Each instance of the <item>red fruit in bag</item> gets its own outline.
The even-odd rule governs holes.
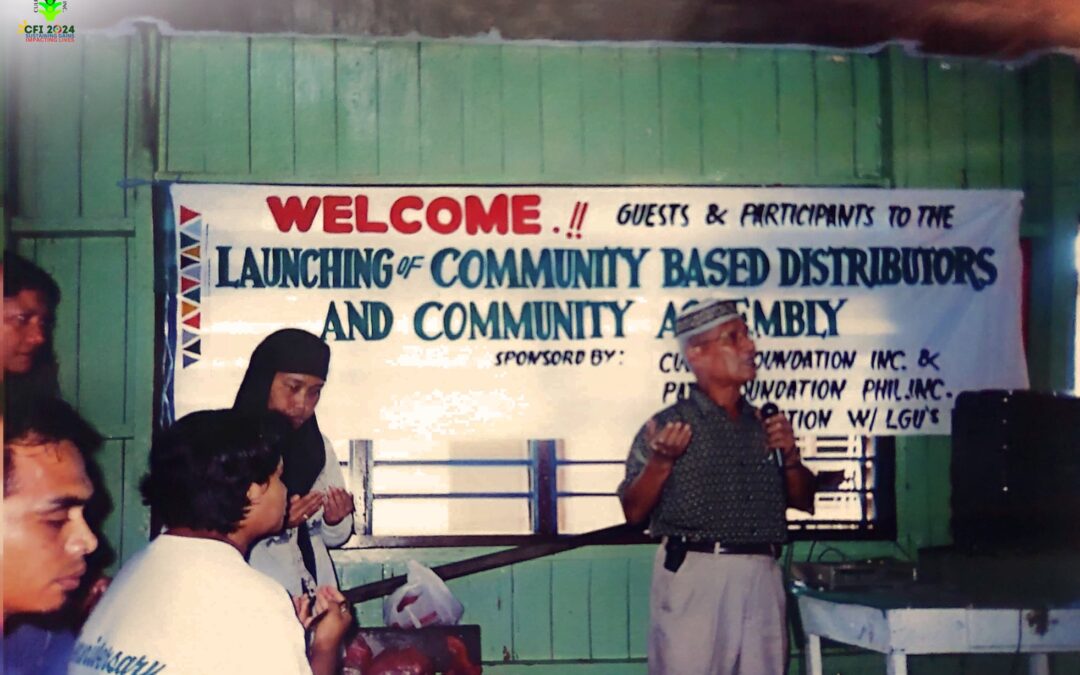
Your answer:
[[[349,643],[346,649],[344,661],[344,665],[350,667],[359,669],[363,673],[368,673],[373,659],[373,651],[362,636],[358,635],[354,640]]]
[[[424,654],[413,646],[404,649],[386,650],[380,653],[371,663],[370,671],[364,670],[365,675],[395,675],[435,675],[435,671],[431,660]]]
[[[471,662],[466,646],[462,640],[456,636],[447,636],[446,641],[447,649],[450,654],[452,662],[449,669],[445,671],[445,675],[481,675],[482,671],[482,667]]]

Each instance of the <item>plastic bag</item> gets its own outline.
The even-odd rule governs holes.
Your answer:
[[[384,600],[383,609],[384,622],[387,626],[403,628],[419,628],[431,625],[456,625],[465,611],[462,604],[455,598],[441,578],[430,569],[411,559],[407,564],[407,582]]]

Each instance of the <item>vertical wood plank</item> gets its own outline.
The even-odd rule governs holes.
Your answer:
[[[966,187],[967,181],[965,166],[965,139],[963,100],[957,93],[963,91],[963,69],[958,61],[947,59],[930,59],[927,64],[929,120],[930,180],[933,187]]]
[[[250,110],[251,172],[254,178],[263,180],[293,174],[295,165],[294,110],[294,75],[293,42],[290,38],[252,37],[250,63]]]
[[[854,81],[854,152],[855,156],[854,176],[861,178],[878,178],[883,175],[882,164],[882,128],[883,124],[882,95],[882,69],[886,61],[882,54],[852,54],[851,59]]]
[[[523,182],[537,179],[543,173],[543,159],[541,129],[539,66],[539,48],[531,46],[502,45],[502,87],[504,166],[505,174]]]
[[[1075,255],[1078,213],[1080,209],[1080,94],[1080,83],[1075,60],[1056,54],[1047,58],[1041,66],[1046,70],[1048,106],[1052,112],[1048,133],[1051,152],[1051,216],[1052,282],[1049,296],[1044,297],[1053,306],[1053,316],[1049,331],[1049,375],[1047,386],[1057,391],[1074,388],[1077,324],[1076,311],[1077,289]]]
[[[360,562],[352,560],[344,564],[336,563],[341,588],[351,588],[383,579],[383,565],[376,563]],[[354,605],[354,613],[360,626],[366,627],[383,625],[382,607],[383,599],[375,599]]]
[[[434,177],[436,182],[452,182],[460,179],[464,157],[462,69],[460,45],[448,43],[420,43],[420,147],[421,171],[424,176]]]
[[[925,546],[930,542],[930,525],[928,484],[925,477],[929,469],[925,437],[908,437],[897,437],[897,506],[899,525],[907,536],[913,549]]]
[[[120,184],[126,176],[125,137],[127,130],[126,106],[128,81],[128,39],[113,39],[95,36],[84,43],[85,55],[84,78],[93,85],[82,88],[82,121],[80,161],[80,190],[83,215],[90,218],[123,217],[125,213],[124,191]]]
[[[609,47],[583,47],[581,54],[581,65],[583,157],[583,166],[586,173],[593,180],[606,182],[613,181],[622,174],[624,163],[622,105],[622,87],[619,50]]]
[[[250,39],[230,36],[216,39],[203,47],[207,65],[205,80],[207,109],[204,116],[207,124],[203,132],[206,140],[206,170],[211,173],[221,173],[231,175],[244,175],[250,171],[251,165],[249,122],[249,76],[250,72],[249,51]]]
[[[149,537],[149,509],[140,501],[139,482],[146,473],[154,419],[153,383],[158,364],[155,359],[154,337],[159,327],[155,322],[155,299],[153,291],[155,274],[155,252],[153,226],[152,188],[144,183],[126,191],[126,213],[136,224],[135,236],[126,242],[125,266],[113,272],[126,277],[124,294],[127,306],[125,344],[120,351],[125,361],[125,379],[123,388],[127,402],[126,420],[132,430],[132,440],[125,442],[122,505],[121,555],[125,559],[144,547]],[[158,89],[154,78],[164,42],[156,30],[146,28],[144,34],[145,40],[133,41],[128,63],[129,81],[127,163],[129,177],[148,181],[153,178],[156,166],[153,150],[147,142],[146,128],[157,121],[146,117],[149,112],[142,103],[151,93],[145,88]]]
[[[927,449],[926,454],[927,505],[928,531],[928,541],[930,545],[944,545],[951,542],[950,521],[951,469],[951,440],[944,436],[926,436],[925,440]]]
[[[1000,187],[1002,174],[1001,113],[1002,109],[1000,67],[992,65],[972,62],[963,65],[963,78],[964,124],[966,137],[965,152],[965,166],[969,186],[976,188]]]
[[[777,51],[779,136],[781,161],[776,167],[777,182],[789,184],[810,181],[815,175],[815,147],[816,93],[814,89],[814,58],[810,51],[785,49]]]
[[[151,294],[138,292],[143,280],[153,273],[152,249],[154,239],[147,233],[127,242],[126,266],[124,270],[127,303],[125,309],[126,349],[117,350],[124,355],[125,381],[124,394],[126,398],[125,421],[130,423],[134,432],[131,440],[124,442],[123,491],[119,498],[117,508],[122,510],[122,528],[119,546],[123,559],[129,558],[145,546],[150,534],[150,511],[143,502],[138,485],[149,468],[151,431],[157,404],[142,382],[152,375],[158,364],[154,361],[153,337],[147,333],[149,328],[158,328],[153,319],[153,298]],[[136,222],[149,222],[152,217],[150,207],[150,188],[141,185],[135,189]],[[148,160],[144,167],[149,171]]]
[[[118,426],[126,421],[127,340],[128,250],[126,239],[110,238],[83,239],[81,245],[81,263],[79,271],[78,322],[79,327],[78,360],[79,377],[78,408],[90,420],[99,425]]]
[[[208,38],[174,37],[167,39],[168,59],[167,85],[169,90],[166,133],[167,169],[174,172],[202,172],[206,170],[204,133],[206,126],[205,112],[207,108],[205,84],[205,43]]]
[[[504,112],[502,104],[502,58],[500,48],[495,45],[462,45],[463,91],[463,168],[468,178],[501,178],[503,171],[503,146]]]
[[[739,49],[738,88],[737,103],[741,119],[737,161],[742,178],[751,181],[773,182],[773,173],[780,160],[777,76],[775,49]]]
[[[661,108],[661,158],[662,170],[665,175],[684,181],[696,180],[702,173],[701,92],[700,51],[695,48],[672,47],[659,49],[659,81]]]
[[[1001,128],[1000,135],[1002,166],[1002,186],[1021,189],[1023,176],[1023,97],[1020,72],[1014,67],[1005,65],[1001,74]]]
[[[1056,187],[1053,202],[1053,210],[1055,230],[1052,244],[1054,267],[1054,278],[1053,295],[1049,298],[1054,307],[1054,320],[1050,328],[1050,375],[1047,386],[1055,391],[1075,390],[1077,324],[1076,301],[1078,294],[1074,257],[1077,216],[1080,211],[1080,174],[1073,174],[1070,184],[1063,182]]]
[[[143,548],[150,538],[150,510],[142,502],[139,486],[141,480],[148,470],[149,449],[151,444],[154,407],[153,397],[148,385],[143,384],[146,378],[152,378],[155,365],[152,340],[147,340],[147,329],[154,324],[143,312],[147,310],[145,294],[130,292],[129,299],[128,343],[126,353],[128,358],[127,385],[128,420],[134,429],[133,439],[125,442],[124,455],[123,491],[118,508],[122,509],[122,531],[120,545],[121,559],[126,560]],[[141,283],[149,284],[152,273],[152,258],[143,258],[145,252],[140,251],[129,259],[129,291],[141,284],[130,277],[131,272],[138,272]],[[139,213],[147,218],[138,222],[150,222],[148,213]],[[134,248],[146,242],[136,241]],[[149,190],[142,196],[149,199]]]
[[[1048,58],[1048,64],[1052,71],[1052,82],[1053,132],[1055,139],[1055,160],[1054,165],[1055,181],[1057,185],[1075,187],[1080,179],[1080,75],[1077,71],[1076,60],[1068,57],[1064,54],[1054,54]]]
[[[504,567],[452,580],[447,584],[456,597],[468,598],[463,623],[479,623],[482,628],[482,658],[486,660],[499,661],[509,655],[513,645],[512,606],[513,593],[510,568]]]
[[[419,87],[419,44],[407,42],[379,43],[377,52],[379,111],[378,121],[379,161],[380,175],[393,177],[416,176],[420,170],[419,127],[420,94]]]
[[[841,53],[823,51],[815,53],[814,70],[817,93],[816,119],[816,162],[818,179],[825,181],[848,181],[854,174],[854,135],[855,129],[854,116],[855,104],[851,57]]]
[[[58,376],[61,394],[64,399],[73,403],[78,401],[79,381],[78,363],[80,358],[79,348],[80,266],[81,259],[78,239],[65,238],[42,238],[24,242],[28,246],[19,246],[27,257],[32,259],[56,281],[61,291],[61,300],[56,312],[53,342],[59,366]]]
[[[634,658],[643,658],[647,656],[649,622],[649,605],[653,560],[656,546],[641,546],[636,548],[629,558],[628,577],[627,581],[628,609],[629,657]]]
[[[12,210],[26,217],[37,217],[41,210],[36,186],[39,180],[39,162],[38,157],[40,150],[37,140],[41,129],[46,127],[41,100],[41,90],[35,86],[40,79],[43,60],[32,57],[32,50],[9,50],[14,53],[10,75],[13,86],[10,104],[15,110],[15,119],[7,130],[11,142],[15,147],[16,165],[10,170],[16,191],[16,208]]]
[[[907,58],[899,44],[884,49],[882,54],[884,61],[881,72],[882,79],[883,109],[884,123],[882,127],[882,153],[883,175],[887,185],[898,187],[907,185],[908,147],[906,109],[905,104],[907,96],[906,66]]]
[[[324,176],[337,174],[337,109],[335,85],[335,53],[333,43],[319,39],[298,39],[294,43],[295,77],[294,81],[295,169],[298,176]]]
[[[549,560],[536,560],[516,565],[512,569],[513,593],[513,659],[518,660],[545,660],[553,658],[552,629],[552,568],[554,563]]]
[[[373,599],[359,605],[357,619],[361,621],[361,625],[384,625],[383,612],[383,603],[382,599]],[[373,581],[387,578],[391,576],[385,565],[372,564],[365,575],[366,579]],[[373,624],[367,624],[363,623],[363,618],[370,617],[373,619]]]
[[[590,659],[590,606],[586,600],[590,595],[590,566],[588,560],[557,558],[552,571],[552,613],[551,617],[554,655],[555,659]]]
[[[620,48],[622,68],[623,92],[622,109],[623,113],[625,172],[627,179],[648,181],[660,171],[662,164],[660,117],[660,99],[657,49],[651,48]]]
[[[375,47],[368,44],[359,44],[350,40],[339,40],[335,42],[337,70],[336,76],[338,141],[337,146],[337,168],[342,177],[376,175],[379,167],[378,142],[377,56]]]
[[[577,176],[581,172],[583,160],[583,139],[581,101],[582,96],[579,47],[560,47],[545,48],[540,55],[541,130],[542,134],[543,168],[545,175],[561,180],[567,180]]]
[[[1031,269],[1029,298],[1038,299],[1029,305],[1028,320],[1027,361],[1030,384],[1034,389],[1051,389],[1050,383],[1058,376],[1053,370],[1052,365],[1053,358],[1051,348],[1052,343],[1051,328],[1055,318],[1054,305],[1049,300],[1052,296],[1053,288],[1054,255],[1052,238],[1044,232],[1031,241]],[[1032,209],[1029,218],[1029,222],[1041,227],[1047,227],[1047,221],[1051,218],[1047,212],[1037,213]],[[1029,168],[1028,176],[1032,175]]]
[[[145,547],[149,539],[149,509],[142,504],[138,481],[147,473],[149,441],[137,438],[132,440],[125,440],[122,445],[123,459],[123,487],[121,492],[111,495],[117,502],[115,508],[121,511],[121,530],[119,540],[113,543],[118,549],[119,558],[109,567],[109,573],[115,574],[126,560]]]
[[[741,127],[741,116],[737,104],[739,50],[732,48],[704,50],[702,56],[702,116],[703,170],[705,177],[718,181],[733,180],[738,171],[738,143]]]
[[[1031,241],[1030,296],[1034,301],[1029,306],[1028,337],[1028,367],[1032,388],[1048,388],[1057,375],[1053,370],[1053,326],[1056,316],[1055,308],[1058,304],[1053,302],[1055,262],[1052,203],[1053,163],[1052,103],[1050,69],[1043,62],[1030,65],[1023,74],[1024,93],[1024,160],[1023,185],[1025,192],[1025,219],[1027,224],[1037,226],[1037,236]]]
[[[87,509],[87,521],[93,530],[98,534],[99,542],[98,550],[93,555],[96,560],[109,561],[112,567],[116,568],[120,557],[123,525],[124,479],[124,456],[126,443],[122,440],[106,440],[98,450],[91,457],[87,464],[87,471],[95,485],[95,494]]]
[[[80,216],[80,172],[81,94],[84,86],[94,86],[83,79],[83,63],[85,41],[68,48],[68,57],[48,59],[45,76],[32,84],[39,89],[44,106],[35,113],[43,117],[35,142],[38,146],[39,173],[36,179],[35,190],[39,213],[47,217],[71,219]],[[65,111],[65,114],[53,114],[53,111]]]
[[[624,558],[599,558],[591,561],[589,594],[588,599],[590,610],[591,659],[623,659],[629,656],[628,600],[627,595],[629,572],[628,561]]]
[[[904,169],[900,186],[905,187],[929,187],[931,183],[930,170],[928,91],[926,60],[913,58],[904,56],[901,66],[904,80],[904,98],[903,102],[904,130],[906,139]]]

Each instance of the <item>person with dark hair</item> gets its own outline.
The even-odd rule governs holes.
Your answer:
[[[3,265],[4,313],[2,350],[4,371],[2,377],[5,400],[17,401],[32,408],[37,400],[60,398],[59,369],[53,343],[53,335],[56,311],[61,299],[60,287],[47,272],[22,256],[9,250],[4,253]],[[108,541],[102,541],[95,555],[87,560],[89,567],[82,586],[71,594],[62,616],[53,617],[56,626],[77,630],[110,581],[102,570],[116,556]],[[89,505],[88,516],[92,530],[98,528],[111,504],[109,496],[103,487],[99,468],[91,462],[87,467],[95,487],[95,503]]]
[[[335,570],[327,549],[343,545],[353,533],[353,495],[344,489],[344,481],[336,456],[328,439],[320,432],[315,412],[329,370],[330,348],[315,335],[299,329],[282,329],[266,337],[255,349],[235,400],[234,409],[253,413],[278,412],[288,419],[293,429],[280,440],[284,467],[283,480],[289,492],[287,526],[282,533],[273,535],[255,544],[249,561],[253,566],[279,580],[294,598],[317,585],[337,585]]]
[[[53,396],[58,394],[57,365],[52,342],[52,330],[56,309],[60,301],[60,291],[55,281],[42,269],[28,260],[10,251],[5,251],[3,264],[4,294],[2,351],[5,388],[10,393],[17,392],[22,396]]]
[[[87,524],[84,511],[94,491],[82,455],[98,448],[102,438],[69,405],[57,399],[37,399],[31,403],[20,397],[5,400],[3,474],[3,607],[3,672],[9,675],[64,674],[74,635],[53,625],[50,617],[80,585],[86,570],[85,558],[97,548],[97,539]]]
[[[202,675],[206,673],[329,674],[337,671],[342,639],[352,620],[345,598],[334,587],[319,587],[314,605],[292,603],[276,582],[248,566],[244,559],[254,542],[281,529],[287,503],[279,451],[274,444],[280,428],[266,417],[229,410],[194,412],[157,436],[150,453],[149,471],[140,485],[144,501],[164,525],[165,531],[124,565],[81,632],[71,656],[69,673],[128,672]],[[312,629],[310,655],[305,650],[305,624]]]

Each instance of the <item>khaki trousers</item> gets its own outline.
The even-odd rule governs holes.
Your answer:
[[[650,597],[650,629],[648,645],[649,675],[783,675],[787,651],[785,600],[781,570],[773,558],[766,555],[742,555],[690,552],[676,574],[663,568],[665,552],[661,546],[655,556]]]

